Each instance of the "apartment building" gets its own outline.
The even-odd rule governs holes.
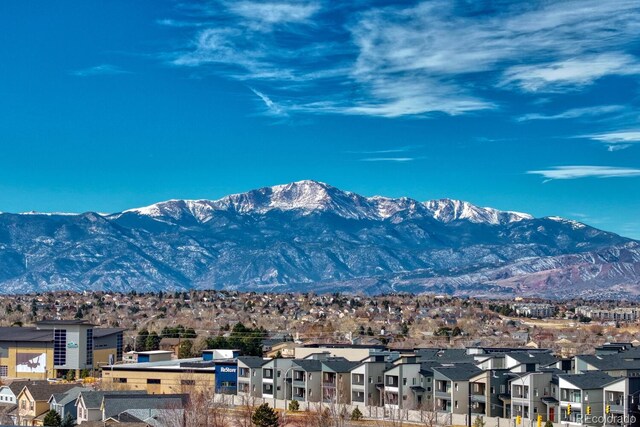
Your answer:
[[[619,378],[607,384],[603,388],[603,407],[600,412],[604,414],[604,421],[602,425],[616,427],[626,425],[632,427],[636,427],[640,426],[640,418],[638,415],[638,409],[640,405],[640,377]]]
[[[488,416],[489,417],[504,417],[504,406],[500,396],[507,394],[509,383],[511,378],[507,369],[500,370],[485,370],[470,378],[471,410],[472,414]]]
[[[559,392],[557,376],[564,372],[554,369],[542,371],[519,373],[511,378],[510,385],[510,394],[511,402],[510,413],[511,417],[522,417],[525,423],[537,421],[538,416],[542,416],[542,421],[547,421],[558,422],[558,398]]]
[[[560,391],[559,398],[560,417],[559,422],[571,425],[588,425],[592,426],[603,425],[599,418],[603,417],[605,411],[604,402],[604,387],[612,383],[617,380],[603,372],[595,371],[590,371],[579,374],[568,374],[559,376],[559,387]]]
[[[260,357],[250,356],[242,356],[237,358],[238,375],[237,382],[238,386],[236,394],[241,395],[255,397],[262,397],[262,367],[269,361]]]
[[[392,363],[386,361],[384,356],[373,356],[364,360],[352,368],[351,373],[351,404],[361,406],[380,406],[382,401],[383,379],[385,371],[392,367]]]
[[[470,399],[470,381],[483,371],[474,364],[464,363],[434,367],[434,389],[435,407],[437,411],[458,414],[467,414],[469,409]]]
[[[262,397],[266,399],[292,399],[291,375],[294,359],[271,359],[262,365]]]
[[[329,358],[322,361],[322,401],[326,403],[343,404],[349,404],[351,399],[351,372],[353,368],[359,364],[359,362],[350,361],[343,358]]]

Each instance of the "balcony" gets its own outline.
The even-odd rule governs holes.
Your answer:
[[[611,413],[624,413],[624,405],[619,404],[621,405],[608,404]]]
[[[365,382],[364,375],[354,374],[356,375],[352,375],[352,385],[359,386],[364,386]]]
[[[450,399],[451,397],[450,389],[449,391],[442,391],[436,390],[434,393],[434,394],[436,398],[445,399]]]
[[[471,400],[472,402],[481,403],[486,403],[486,397],[485,395],[477,394],[472,394],[471,396]]]

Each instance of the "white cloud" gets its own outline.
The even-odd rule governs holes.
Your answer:
[[[412,157],[371,157],[369,158],[365,158],[359,159],[360,161],[369,162],[408,162],[416,160],[416,158]]]
[[[238,1],[234,1],[227,4],[227,8],[233,13],[246,19],[246,24],[254,29],[262,31],[270,30],[273,26],[281,24],[300,23],[305,23],[320,9],[320,5],[316,3],[268,2]]]
[[[640,169],[608,166],[559,166],[544,170],[536,170],[528,171],[527,174],[535,174],[543,176],[547,179],[545,182],[552,180],[561,180],[585,178],[595,177],[596,178],[631,177],[635,177],[640,176]]]
[[[625,110],[626,107],[621,105],[601,105],[603,106],[598,106],[570,109],[556,114],[546,115],[547,114],[534,113],[526,114],[517,118],[518,121],[543,120],[573,119],[587,117],[592,117],[615,113]]]
[[[288,116],[287,112],[280,106],[273,101],[265,94],[253,88],[250,88],[251,91],[260,98],[267,108],[268,114],[276,116]]]
[[[72,71],[71,74],[75,76],[82,77],[97,76],[104,75],[108,75],[129,74],[130,72],[123,69],[117,66],[109,64],[102,64],[100,65],[91,67],[83,69]]]
[[[464,7],[448,0],[432,0],[409,6],[370,7],[367,2],[338,6],[332,3],[275,1],[268,2],[220,0],[201,14],[212,23],[198,31],[191,46],[175,55],[173,64],[185,66],[209,66],[216,72],[232,79],[268,84],[281,95],[288,111],[391,117],[424,116],[437,112],[453,115],[498,108],[497,103],[489,99],[491,89],[556,92],[579,89],[607,75],[626,76],[640,74],[640,61],[627,51],[640,35],[640,9],[636,0],[568,0],[560,2],[543,1],[502,3],[489,11],[485,2],[466,3]],[[599,113],[577,110],[554,116],[524,116],[523,120],[557,119]]]
[[[589,135],[583,136],[585,137],[602,143],[606,145],[609,151],[619,151],[630,147],[634,144],[640,143],[640,130],[629,130],[625,131],[620,131]]]
[[[614,75],[629,75],[640,74],[640,63],[634,56],[618,53],[607,53],[598,55],[592,55],[558,61],[552,63],[516,66],[507,69],[504,75],[503,84],[515,84],[523,90],[528,92],[565,90],[568,86],[576,87],[590,85],[596,80],[605,76]]]

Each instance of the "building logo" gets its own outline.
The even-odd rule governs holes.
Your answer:
[[[74,349],[79,348],[78,344],[72,341],[71,341],[67,343],[67,348],[70,349]]]

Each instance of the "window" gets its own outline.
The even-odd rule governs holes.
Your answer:
[[[491,387],[490,389],[490,393],[493,394],[495,394],[495,387]]]
[[[403,385],[407,385],[407,378],[403,378]]]
[[[458,383],[454,383],[455,390],[458,391],[459,391]]]
[[[121,361],[123,357],[123,333],[121,332],[117,334],[116,341],[116,359],[117,361]]]
[[[456,410],[459,406],[458,407],[458,402],[456,399],[455,404],[455,405]]]
[[[0,365],[0,377],[7,377],[8,375],[8,366],[6,365]]]
[[[54,365],[58,366],[62,366],[66,365],[66,359],[67,331],[63,329],[55,329],[54,332]]]
[[[93,329],[89,328],[91,329],[87,329],[86,342],[86,365],[89,366],[93,366]]]
[[[161,380],[159,379],[147,379],[147,384],[161,384]]]

